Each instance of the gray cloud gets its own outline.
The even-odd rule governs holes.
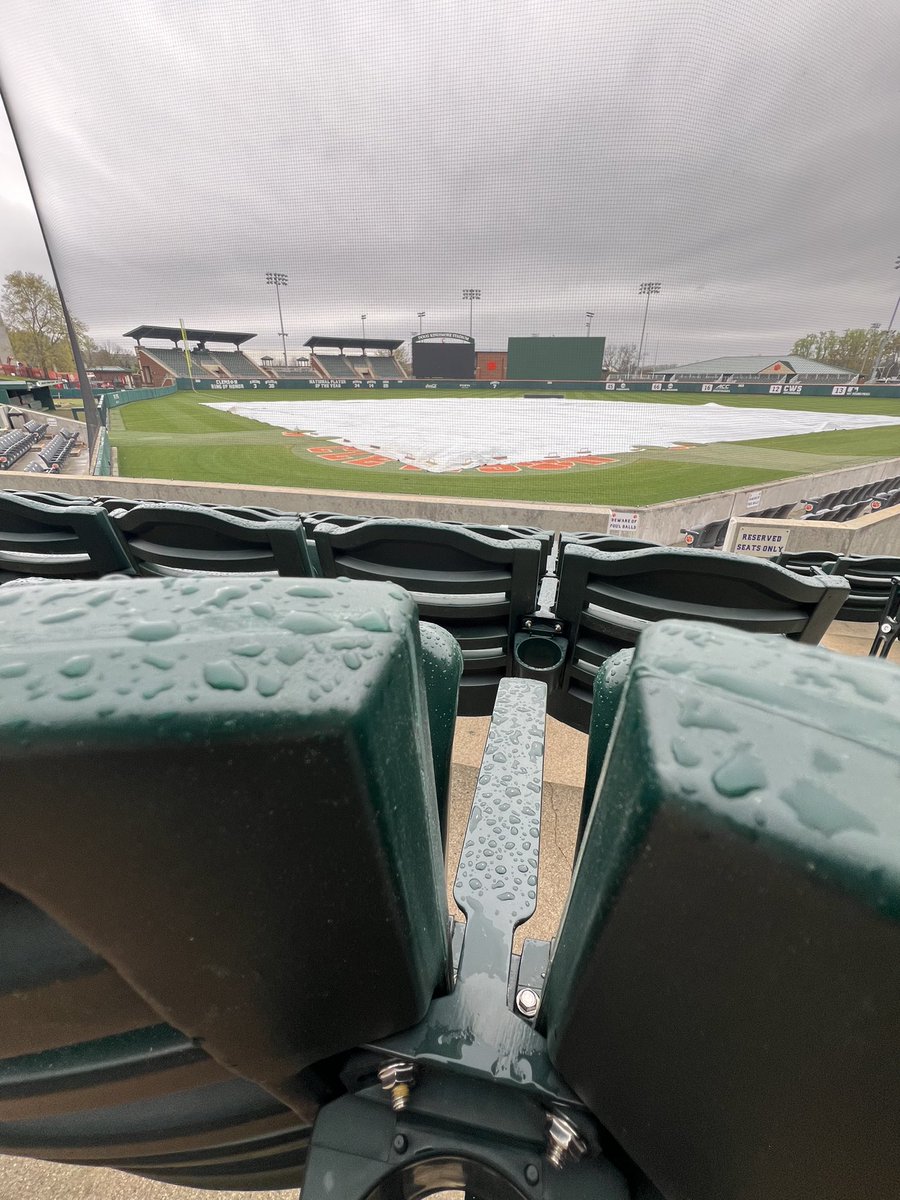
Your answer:
[[[71,306],[103,338],[141,321],[212,323],[259,330],[259,346],[275,345],[274,303],[263,277],[268,268],[289,273],[286,319],[294,349],[312,332],[357,331],[364,311],[371,335],[409,335],[422,308],[431,328],[466,328],[462,287],[482,287],[475,328],[479,345],[501,349],[508,334],[582,332],[586,308],[597,312],[592,329],[617,341],[638,339],[641,315],[640,280],[659,279],[664,291],[653,303],[647,344],[668,361],[728,351],[782,351],[807,329],[887,321],[898,277],[889,269],[900,245],[897,217],[900,111],[894,51],[900,42],[900,10],[892,1],[750,0],[712,5],[705,0],[572,0],[560,6],[534,0],[427,0],[249,4],[244,0],[148,0],[128,6],[112,0],[7,0],[0,67]],[[26,211],[6,207],[0,190],[0,244],[5,264],[25,248]],[[0,141],[0,174],[13,173]]]

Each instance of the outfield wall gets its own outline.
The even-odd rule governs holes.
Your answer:
[[[405,391],[453,394],[463,391],[487,389],[515,393],[553,391],[590,391],[602,399],[614,399],[616,393],[649,393],[648,398],[651,402],[656,394],[708,395],[710,403],[716,403],[719,396],[765,395],[846,397],[850,399],[887,398],[900,401],[900,385],[821,385],[743,384],[716,385],[691,383],[671,384],[640,380],[601,383],[594,380],[430,380],[405,379],[376,381],[307,379],[275,380],[194,380],[182,376],[170,387],[129,389],[96,392],[96,397],[109,410],[141,400],[159,398],[181,391],[225,392],[312,391],[352,390],[362,392]],[[66,398],[81,398],[79,389],[60,389],[59,395]]]
[[[401,391],[455,393],[460,391],[489,389],[518,392],[554,390],[595,391],[599,398],[613,399],[617,392],[641,392],[665,394],[709,395],[709,402],[715,403],[718,395],[845,396],[849,398],[883,397],[900,400],[900,385],[877,385],[873,386],[835,385],[733,384],[726,385],[670,384],[639,380],[599,383],[595,380],[522,380],[510,379],[485,381],[425,380],[408,379],[367,381],[359,380],[209,380],[194,380],[195,390],[231,392],[237,391],[260,392],[275,390],[298,390],[321,391],[351,389],[363,392]],[[163,395],[178,390],[191,391],[191,380],[179,377],[176,389],[141,389]]]

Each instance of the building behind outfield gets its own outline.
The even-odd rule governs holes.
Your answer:
[[[833,384],[845,383],[856,378],[856,373],[791,354],[786,356],[722,356],[655,371],[653,378],[669,381],[695,381],[703,383],[788,383]]]

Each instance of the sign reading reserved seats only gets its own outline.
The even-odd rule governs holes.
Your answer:
[[[728,552],[768,558],[778,555],[787,548],[788,529],[777,523],[769,523],[758,520],[744,522],[739,520],[730,522],[723,549]]]

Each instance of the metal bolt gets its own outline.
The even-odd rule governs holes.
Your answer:
[[[554,632],[558,634],[562,632],[562,625],[558,623],[557,622],[554,626]]]
[[[533,627],[533,623],[531,619],[526,619],[524,622],[524,626],[526,629],[530,629]]]
[[[414,1082],[415,1070],[412,1063],[399,1061],[386,1064],[379,1070],[378,1077],[384,1090],[390,1092],[392,1108],[396,1111],[401,1111],[406,1107],[411,1086]]]
[[[558,1169],[563,1167],[567,1161],[578,1161],[587,1152],[587,1144],[579,1134],[577,1129],[567,1117],[552,1112],[548,1114],[547,1149],[547,1158],[550,1165]]]
[[[401,1154],[406,1151],[408,1144],[407,1138],[402,1134],[397,1134],[393,1139],[393,1148],[396,1153]]]
[[[516,997],[516,1006],[520,1013],[527,1017],[532,1017],[537,1013],[539,1006],[539,996],[533,989],[525,987],[518,990]]]
[[[525,1169],[525,1178],[527,1183],[531,1185],[535,1185],[539,1182],[540,1176],[537,1166],[533,1164],[528,1164]]]

